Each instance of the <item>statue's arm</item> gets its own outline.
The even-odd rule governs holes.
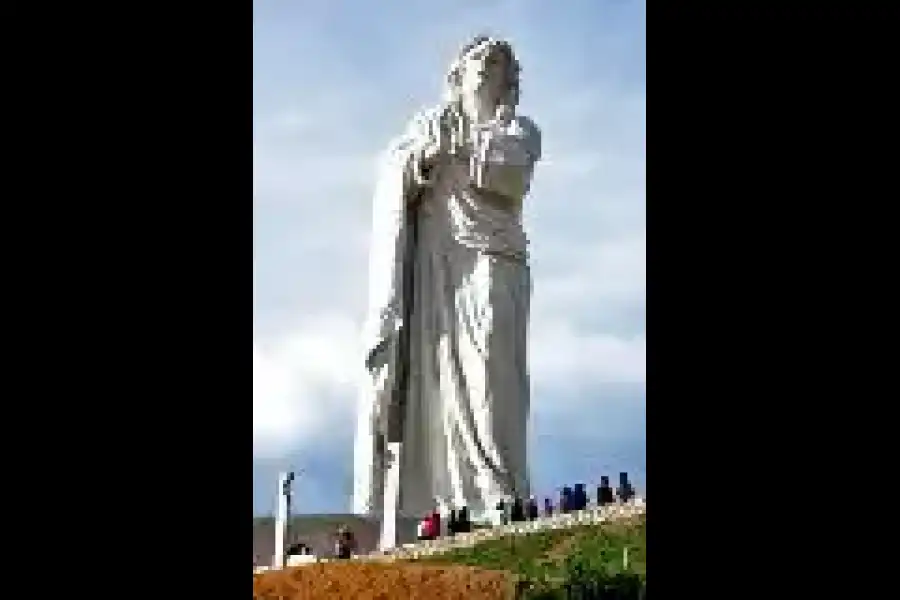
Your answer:
[[[515,136],[520,142],[522,150],[526,153],[528,157],[527,161],[532,168],[540,160],[542,153],[542,139],[541,132],[537,125],[529,118],[524,116],[518,116],[515,121],[515,129],[521,133]]]
[[[513,122],[495,135],[491,141],[486,163],[480,171],[476,186],[488,192],[515,200],[521,200],[529,191],[535,167],[541,157],[541,133],[537,126],[527,117],[516,117]]]
[[[444,159],[448,140],[441,138],[447,136],[447,132],[443,130],[441,122],[445,107],[439,106],[419,112],[411,121],[399,142],[395,144],[395,160],[402,165],[404,180],[404,190],[407,201],[413,202],[421,199],[423,190],[433,184],[436,174],[436,170]]]

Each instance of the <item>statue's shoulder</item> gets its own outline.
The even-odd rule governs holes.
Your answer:
[[[417,111],[407,122],[402,132],[391,141],[391,146],[402,145],[408,144],[424,136],[427,136],[434,124],[441,116],[441,106],[434,106]]]
[[[529,117],[525,115],[519,115],[517,114],[514,119],[517,126],[521,128],[526,135],[540,137],[540,130],[536,123]]]
[[[516,115],[513,121],[514,126],[517,131],[519,137],[523,139],[534,157],[539,158],[541,154],[541,132],[538,126],[530,117],[523,115]]]
[[[445,107],[442,105],[435,105],[421,109],[415,113],[408,123],[407,132],[410,136],[419,137],[425,137],[436,134],[436,127],[439,122]]]
[[[412,121],[414,123],[418,123],[424,125],[431,123],[439,119],[445,108],[444,104],[439,104],[422,108],[414,114]]]

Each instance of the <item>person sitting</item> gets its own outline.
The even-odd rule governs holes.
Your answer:
[[[620,472],[620,477],[619,475],[620,483],[617,492],[620,502],[627,502],[634,498],[635,494],[635,490],[629,480],[626,472]]]
[[[597,490],[597,506],[604,506],[614,502],[614,492],[610,485],[608,476],[601,476],[601,483]]]
[[[307,555],[311,554],[311,550],[304,542],[298,542],[289,546],[285,553],[288,557],[292,556]]]
[[[420,520],[419,526],[418,539],[421,540],[432,540],[436,538],[434,513],[430,513]]]
[[[442,520],[441,513],[439,509],[434,509],[431,514],[432,524],[432,534],[434,538],[442,537]]]
[[[303,542],[298,542],[298,543],[291,545],[286,552],[286,564],[289,566],[294,566],[316,562],[317,557],[313,555],[311,548]]]
[[[467,533],[471,531],[471,523],[469,519],[468,509],[465,505],[458,510],[457,531],[461,533]]]

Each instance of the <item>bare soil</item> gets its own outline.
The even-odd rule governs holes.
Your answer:
[[[430,566],[400,562],[380,563],[348,561],[316,564],[253,575],[253,600],[328,600],[335,599],[358,600],[507,600],[513,597],[514,581],[508,572],[484,570],[469,567],[444,565]]]

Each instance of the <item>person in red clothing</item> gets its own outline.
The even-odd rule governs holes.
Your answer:
[[[442,523],[441,514],[439,510],[435,509],[432,514],[433,534],[435,538],[442,536]]]
[[[439,511],[436,510],[425,516],[421,521],[419,527],[419,540],[433,540],[440,536],[441,530],[441,519]]]
[[[432,522],[431,515],[427,515],[420,521],[418,529],[418,540],[427,540],[431,539]]]

